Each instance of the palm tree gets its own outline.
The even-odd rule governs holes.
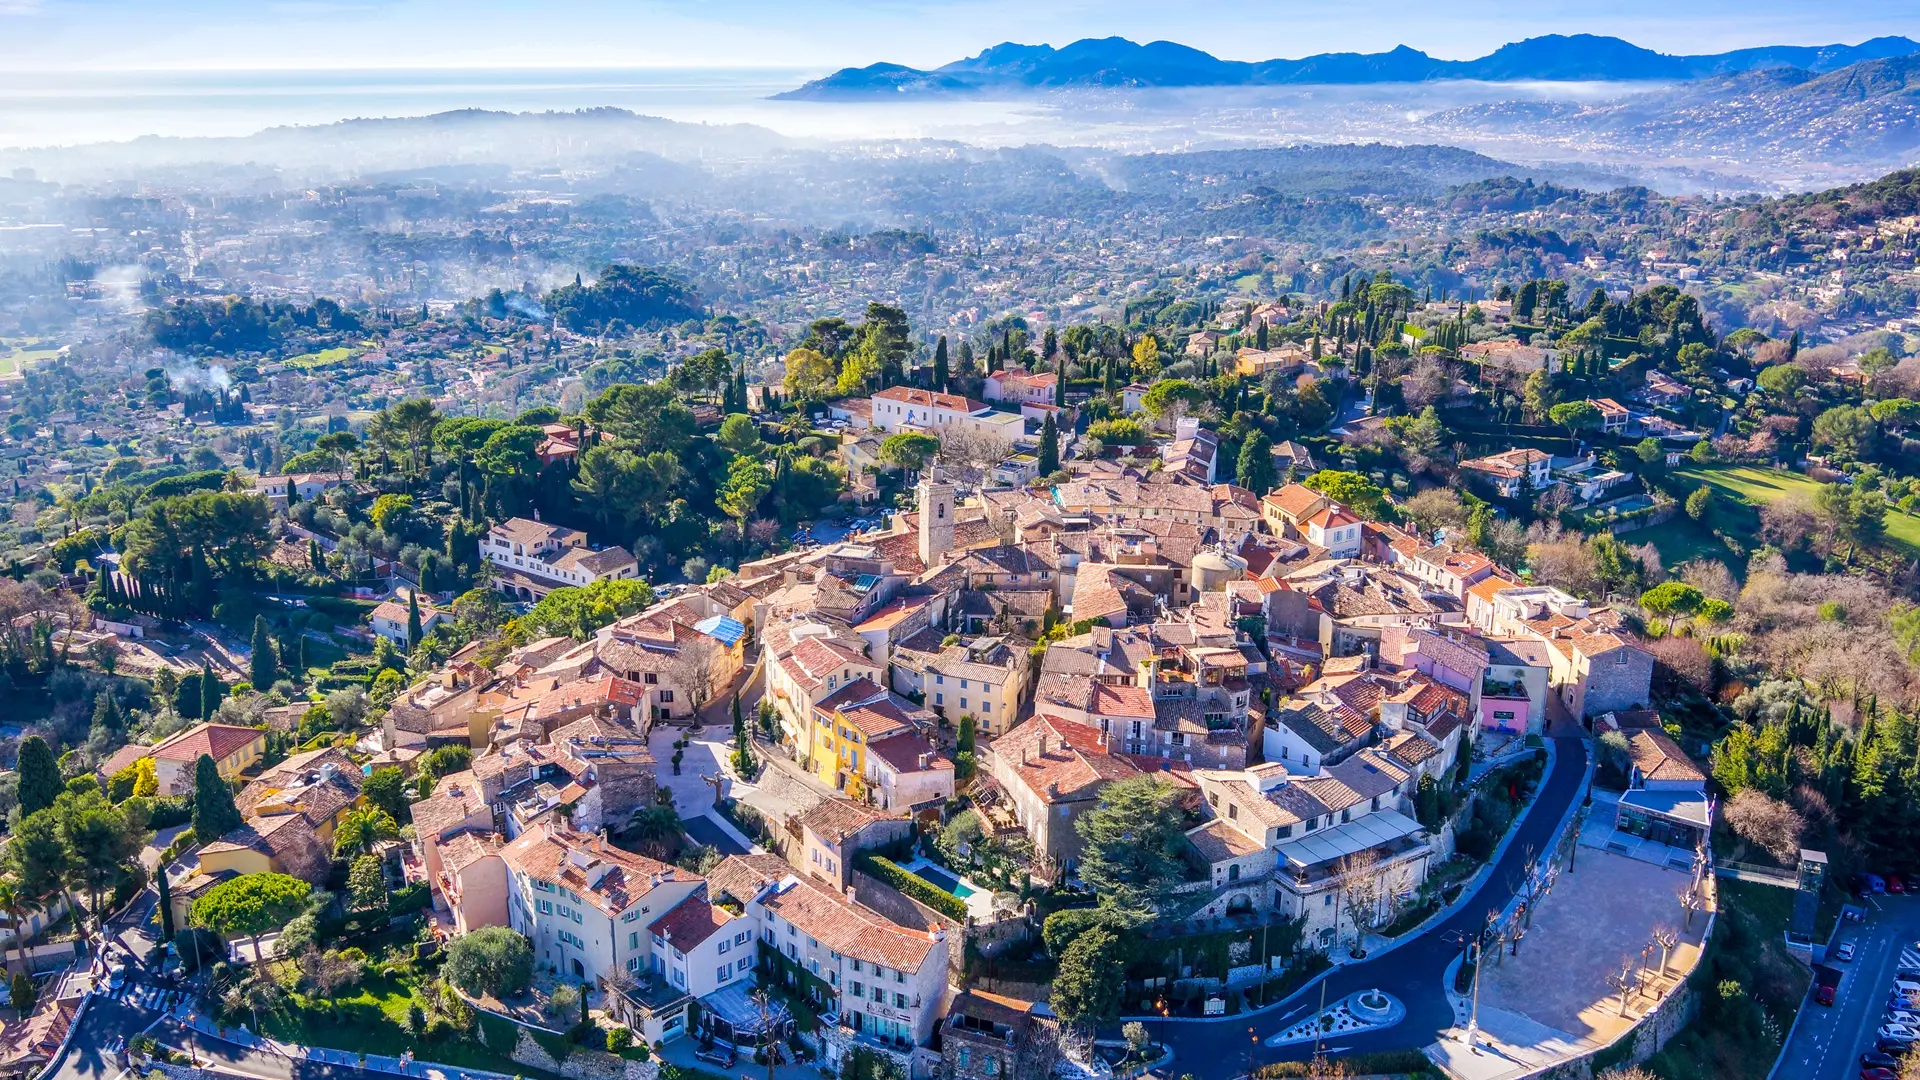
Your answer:
[[[359,807],[348,812],[337,827],[334,844],[335,858],[348,859],[361,854],[370,853],[373,847],[380,842],[398,838],[398,826],[392,817],[383,810],[372,807]]]
[[[636,812],[628,822],[627,838],[648,854],[658,858],[670,853],[675,843],[683,832],[679,816],[671,806],[655,806]]]
[[[261,1034],[259,1015],[263,1009],[270,1015],[277,1013],[285,1006],[286,996],[282,986],[263,970],[230,988],[222,998],[228,1012],[247,1010],[252,1014],[255,1034]]]
[[[11,922],[14,936],[13,944],[20,952],[24,961],[25,936],[23,924],[24,916],[34,909],[29,898],[18,882],[12,877],[0,878],[0,913],[4,913]],[[6,968],[12,969],[12,955],[10,951],[6,957]]]

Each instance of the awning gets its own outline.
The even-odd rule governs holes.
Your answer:
[[[1623,793],[1618,801],[1622,807],[1629,807],[1703,829],[1709,828],[1711,819],[1711,805],[1703,792],[1687,790],[1660,790],[1634,789]]]
[[[1395,810],[1381,810],[1340,825],[1321,830],[1279,846],[1275,851],[1290,867],[1303,868],[1335,861],[1348,855],[1393,842],[1423,830],[1418,822]]]

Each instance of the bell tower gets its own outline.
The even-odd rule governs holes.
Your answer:
[[[955,535],[954,514],[955,489],[952,485],[928,476],[917,484],[919,514],[918,523],[918,553],[922,562],[930,569],[938,565],[942,557],[953,548]]]

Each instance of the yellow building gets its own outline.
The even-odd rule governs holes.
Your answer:
[[[349,810],[364,803],[361,770],[345,754],[331,747],[294,755],[265,771],[242,791],[235,802],[245,817],[257,825],[263,819],[290,814],[304,815],[319,841],[330,849],[336,827]]]
[[[814,706],[814,730],[812,736],[812,767],[819,779],[857,800],[866,797],[865,773],[872,742],[915,729],[911,703],[885,690],[864,677],[848,684]]]
[[[313,826],[303,814],[290,813],[256,819],[204,846],[199,853],[200,874],[215,876],[229,870],[240,874],[273,872],[290,875],[317,884],[325,880],[329,866],[331,847],[323,844]]]
[[[166,797],[193,794],[198,760],[202,756],[212,756],[220,776],[231,784],[263,757],[266,745],[266,730],[262,729],[210,723],[202,723],[171,736],[152,748],[160,796]]]

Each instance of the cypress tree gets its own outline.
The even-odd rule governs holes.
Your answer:
[[[936,345],[933,363],[933,384],[932,389],[936,392],[946,392],[949,380],[948,365],[949,361],[948,350],[948,341],[945,335],[941,335]]]
[[[92,718],[92,727],[108,731],[118,731],[121,726],[121,718],[118,708],[110,691],[101,690],[96,697],[96,703]]]
[[[264,616],[256,616],[252,636],[249,666],[250,681],[255,690],[263,692],[271,689],[277,672],[277,666],[270,631]]]
[[[170,887],[166,871],[167,867],[163,864],[156,874],[156,884],[158,899],[158,909],[162,923],[163,940],[171,941],[175,932],[174,922],[171,907]]]
[[[21,742],[17,756],[17,767],[19,774],[18,797],[23,818],[51,806],[64,787],[56,758],[46,741],[40,735],[31,735]]]
[[[417,591],[409,591],[409,607],[407,627],[407,641],[409,653],[416,648],[422,636],[421,620],[417,598]]]
[[[1050,413],[1045,416],[1038,449],[1038,469],[1041,476],[1049,476],[1059,470],[1058,434],[1053,415]]]
[[[325,575],[327,571],[324,554],[316,539],[310,538],[308,548],[308,555],[313,571],[318,574]]]
[[[195,837],[203,843],[211,842],[243,824],[243,819],[236,806],[231,786],[219,774],[216,763],[211,756],[202,754],[196,762],[192,819]]]
[[[201,697],[199,718],[210,721],[217,710],[223,691],[223,686],[211,671],[210,663],[203,658],[200,686]]]

